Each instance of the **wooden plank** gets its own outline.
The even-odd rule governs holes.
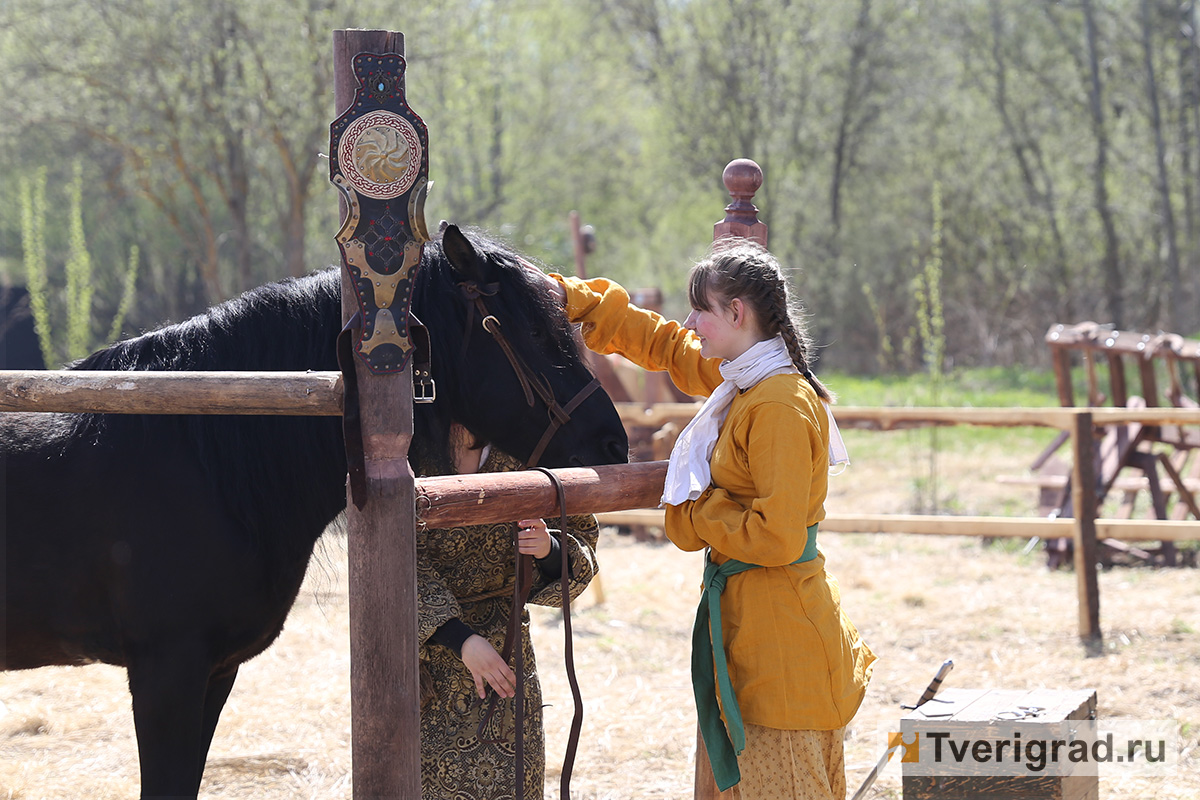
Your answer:
[[[1072,482],[1072,496],[1074,512],[1074,564],[1076,576],[1079,612],[1079,635],[1089,648],[1098,648],[1102,639],[1099,613],[1099,589],[1096,571],[1098,552],[1096,519],[1097,513],[1097,496],[1092,487],[1096,486],[1092,417],[1090,413],[1080,413],[1074,417],[1075,427],[1072,439],[1074,462]]]
[[[1179,493],[1180,499],[1172,514],[1172,519],[1184,520],[1189,510],[1195,520],[1200,520],[1200,506],[1195,497],[1195,493],[1200,490],[1200,481],[1182,477],[1175,464],[1167,454],[1158,452],[1157,457],[1173,483]],[[1179,459],[1180,467],[1186,462],[1186,453],[1184,458]],[[1165,480],[1163,486],[1165,492],[1170,484]],[[1196,467],[1200,467],[1200,459],[1197,459]]]
[[[280,414],[334,416],[341,415],[341,376],[333,372],[125,372],[48,370],[44,371],[0,371],[0,412],[26,412],[170,414]],[[879,408],[836,405],[835,413],[841,426],[888,430],[922,426],[959,424],[993,426],[1072,428],[1071,417],[1077,410],[1052,407],[1023,409],[931,407],[919,408]],[[1140,422],[1144,424],[1179,425],[1200,425],[1200,408],[1169,408],[1139,409],[1095,408],[1089,410],[1098,425]],[[699,408],[699,403],[659,403],[648,407],[634,403],[616,404],[624,424],[659,427],[670,421],[686,424]]]
[[[822,533],[879,533],[977,536],[1000,538],[1029,538],[1036,535],[1045,538],[1070,537],[1075,523],[1072,518],[1052,519],[1040,517],[1000,517],[870,514],[851,515],[830,513],[819,525]],[[1179,522],[1097,519],[1095,523],[1099,535],[1118,539],[1154,541],[1164,540],[1183,541],[1200,539],[1200,525],[1190,521]]]
[[[1187,339],[1173,334],[1152,334],[1133,331],[1119,331],[1104,328],[1094,323],[1086,322],[1074,326],[1056,325],[1051,327],[1044,340],[1054,349],[1091,350],[1134,356],[1141,359],[1156,355],[1162,349],[1183,361],[1200,361],[1200,340]]]
[[[841,427],[858,427],[886,430],[927,425],[944,425],[959,424],[1004,427],[1050,427],[1070,431],[1074,429],[1073,416],[1085,412],[1085,409],[1047,407],[1043,408],[955,408],[951,407],[883,408],[844,406],[834,406],[834,413]],[[1094,423],[1103,426],[1128,423],[1191,425],[1200,424],[1200,408],[1088,408]]]
[[[0,371],[0,412],[24,412],[174,414],[259,414],[340,416],[342,412],[342,387],[340,374],[333,372],[213,372],[167,371],[156,372],[47,370],[43,371]]]
[[[1137,362],[1139,375],[1142,383],[1142,395],[1148,407],[1156,407],[1160,406],[1158,395],[1157,379],[1155,371],[1155,361],[1150,358],[1139,358]]]
[[[954,408],[941,407],[871,408],[838,405],[834,407],[834,413],[839,425],[844,428],[859,428],[883,430],[895,430],[914,427],[943,426],[962,424],[1004,427],[1047,427],[1069,429],[1073,410],[1054,407],[1038,408]]]
[[[1061,347],[1051,347],[1052,361],[1055,374],[1057,390],[1061,406],[1066,407],[1074,406],[1073,389],[1070,376],[1070,357],[1068,351]]]
[[[1068,486],[1069,476],[1060,474],[1040,474],[1036,475],[997,475],[995,479],[1000,484],[1059,489]],[[1140,491],[1149,489],[1149,482],[1145,477],[1131,476],[1119,476],[1111,488],[1117,491]],[[1179,484],[1174,478],[1160,479],[1160,487],[1163,492],[1170,493],[1178,491]],[[1182,484],[1189,493],[1200,491],[1200,479],[1182,478]],[[1159,458],[1166,458],[1166,453],[1158,453]]]
[[[834,413],[841,427],[881,430],[896,430],[916,427],[945,426],[960,424],[1007,427],[1051,427],[1065,430],[1070,428],[1071,411],[1055,407],[1037,408],[1019,408],[875,407],[835,406]],[[617,403],[617,409],[625,425],[644,425],[657,427],[669,422],[686,424],[700,408],[699,403],[659,403],[648,407],[637,403],[626,404]],[[1189,418],[1200,423],[1200,410]],[[1164,419],[1156,414],[1152,418],[1157,420]],[[1187,421],[1188,417],[1182,417],[1179,421]]]
[[[372,375],[360,358],[355,358],[366,463],[368,498],[363,510],[348,502],[348,550],[351,654],[350,669],[353,796],[357,798],[417,798],[421,796],[420,729],[414,502],[414,477],[406,458],[413,431],[411,367],[398,374]],[[337,30],[333,31],[334,99],[337,116],[352,104],[357,86],[352,67],[352,57],[361,52],[403,54],[403,34],[380,30]],[[344,321],[356,311],[355,295],[347,269],[342,269],[342,308]]]
[[[421,479],[417,482],[417,516],[428,527],[481,524],[518,519],[557,515],[557,493],[548,478],[539,471],[441,476]],[[656,505],[660,500],[666,473],[666,461],[552,470],[562,481],[565,490],[568,514],[643,508]]]
[[[1069,518],[1053,519],[1041,517],[996,517],[881,514],[849,514],[829,513],[820,524],[820,533],[848,533],[976,536],[994,538],[1071,537],[1075,521]],[[1183,541],[1200,540],[1200,525],[1193,521],[1170,521],[1097,519],[1095,523],[1098,535],[1104,538],[1149,541]],[[598,511],[597,515],[603,524],[663,526],[664,512],[660,509],[644,508],[635,510]]]
[[[1129,398],[1123,357],[1118,353],[1108,352],[1107,356],[1110,370],[1110,383],[1112,398],[1112,406],[1117,407],[1127,407]]]

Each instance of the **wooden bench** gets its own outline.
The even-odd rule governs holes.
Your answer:
[[[1060,405],[1074,408],[1076,400],[1071,371],[1073,355],[1081,358],[1087,385],[1086,405],[1152,409],[1163,404],[1181,408],[1197,408],[1196,396],[1200,394],[1200,342],[1172,334],[1151,334],[1117,330],[1091,322],[1052,326],[1044,338],[1051,352]],[[1162,520],[1200,519],[1197,483],[1200,479],[1200,429],[1176,425],[1143,425],[1137,422],[1097,426],[1096,458],[1097,484],[1094,489],[1097,507],[1111,490],[1123,493],[1116,518],[1132,518],[1142,489],[1149,492],[1150,517]],[[1055,454],[1066,438],[1061,436],[1033,462],[1042,514],[1069,518],[1073,513],[1068,467]],[[1070,541],[1057,540],[1047,543],[1048,562],[1051,568],[1070,561]],[[1174,543],[1164,542],[1158,555],[1163,564],[1175,565],[1177,554]],[[1108,369],[1107,386],[1101,386],[1098,365],[1104,362]],[[1130,391],[1129,372],[1135,375],[1141,394]],[[1129,482],[1130,471],[1140,472],[1140,482]]]

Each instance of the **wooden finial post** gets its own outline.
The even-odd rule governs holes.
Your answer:
[[[753,240],[764,247],[768,244],[767,225],[757,219],[758,208],[751,201],[763,182],[763,171],[757,163],[750,159],[741,158],[731,161],[725,168],[721,179],[733,200],[725,209],[726,217],[714,225],[714,242],[723,238],[744,238]]]
[[[749,159],[742,158],[731,161],[724,169],[722,179],[733,200],[725,209],[726,215],[725,219],[714,224],[713,243],[726,238],[750,239],[767,248],[768,239],[767,225],[757,219],[758,208],[751,201],[763,182],[763,174],[759,164]],[[697,725],[694,791],[693,800],[723,800],[733,797],[734,789],[723,792],[718,791],[700,729]]]

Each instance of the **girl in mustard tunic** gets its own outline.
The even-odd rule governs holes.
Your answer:
[[[815,544],[832,461],[847,461],[829,409],[832,396],[808,368],[808,338],[791,303],[787,285],[776,258],[756,244],[724,245],[692,269],[688,294],[693,310],[683,325],[630,304],[626,290],[607,279],[583,280],[552,275],[572,321],[581,323],[585,343],[598,353],[619,353],[648,370],[666,370],[682,391],[709,398],[679,439],[672,453],[664,494],[667,536],[684,551],[708,549],[704,590],[693,642],[693,672],[700,725],[718,786],[740,798],[845,798],[842,733],[862,701],[875,657],[842,611],[838,587]]]

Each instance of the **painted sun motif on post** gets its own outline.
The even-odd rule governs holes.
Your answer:
[[[338,146],[339,159],[345,176],[357,191],[369,197],[380,199],[389,199],[401,195],[415,183],[421,168],[422,156],[422,145],[416,130],[407,120],[391,112],[377,111],[361,116],[343,133]]]

